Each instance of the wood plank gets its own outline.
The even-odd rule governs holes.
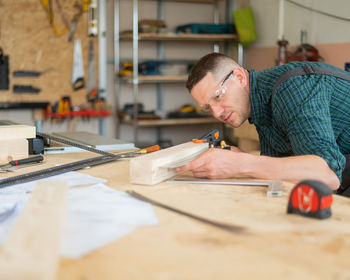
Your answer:
[[[0,130],[1,140],[23,139],[34,138],[36,137],[36,130],[34,126],[22,125],[0,125]]]
[[[64,217],[67,205],[67,195],[68,187],[66,182],[40,181],[37,185],[22,214],[19,218],[0,255],[0,279],[15,280],[51,280],[56,279],[59,260],[60,237],[62,232]]]
[[[130,160],[130,181],[135,184],[152,185],[159,183],[177,174],[174,167],[183,165],[188,161],[194,158],[208,149],[208,143],[199,144],[191,142],[186,143],[175,146],[149,154],[138,157]]]
[[[1,140],[0,143],[0,163],[6,163],[12,160],[16,160],[28,157],[29,150],[28,145],[28,140],[26,139],[15,139],[11,140]]]

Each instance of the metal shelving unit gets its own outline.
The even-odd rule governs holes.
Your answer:
[[[148,1],[146,0],[133,0],[132,32],[120,34],[119,21],[119,2],[124,0],[114,0],[114,42],[115,74],[116,76],[115,89],[117,96],[116,106],[119,107],[118,95],[120,91],[120,84],[125,82],[133,86],[133,103],[137,105],[139,93],[139,85],[153,83],[157,85],[157,109],[162,110],[162,83],[184,83],[187,79],[187,75],[169,76],[143,76],[138,74],[139,55],[138,57],[139,42],[144,41],[154,41],[157,45],[157,59],[162,60],[164,57],[164,50],[163,41],[188,41],[209,42],[213,43],[213,52],[220,52],[220,43],[229,42],[237,44],[238,63],[243,64],[243,48],[235,34],[173,34],[143,33],[139,34],[138,29],[138,5],[140,1]],[[205,118],[146,120],[138,120],[137,106],[134,105],[133,120],[129,120],[117,121],[118,128],[120,124],[133,125],[134,143],[138,143],[138,127],[157,127],[157,139],[161,140],[161,132],[160,127],[165,126],[188,125],[220,123],[212,117]],[[232,0],[147,0],[150,1],[157,1],[157,18],[163,20],[164,18],[164,2],[176,2],[206,4],[213,5],[214,9],[214,14],[213,23],[219,23],[219,11],[218,2],[225,1],[228,13],[232,12]],[[117,77],[120,70],[120,41],[132,41],[133,51],[133,74],[129,77]],[[118,133],[117,137],[119,137],[119,128]]]

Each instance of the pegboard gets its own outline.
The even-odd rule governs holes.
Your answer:
[[[73,105],[79,105],[86,102],[86,87],[75,92],[72,87],[72,75],[73,59],[74,41],[68,42],[69,31],[57,37],[49,21],[48,17],[40,0],[0,0],[0,44],[5,54],[10,56],[10,89],[7,91],[0,90],[0,103],[13,102],[48,102],[52,103],[57,101],[63,96],[70,96]],[[92,37],[88,37],[88,13],[85,11],[79,19],[75,33],[74,39],[80,39],[82,46],[84,71],[85,85],[87,78],[88,55],[89,41]],[[58,0],[70,25],[73,18],[78,11],[74,6],[75,1],[69,0]],[[42,89],[39,94],[16,94],[12,92],[13,84],[27,84]],[[14,78],[12,72],[18,70],[29,70],[42,71],[49,70],[37,78]],[[52,0],[54,15],[54,19],[58,27],[62,29],[65,27],[56,0]],[[97,66],[98,64],[98,37],[92,38],[94,45],[94,53],[97,82],[98,78]],[[75,0],[80,4],[82,0]]]

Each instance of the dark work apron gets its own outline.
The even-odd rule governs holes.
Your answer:
[[[342,196],[350,197],[350,154],[346,155],[345,154],[346,160],[346,166],[342,174],[342,181],[341,185],[337,191],[337,194],[344,195]]]
[[[271,105],[272,103],[272,99],[276,90],[281,83],[290,78],[296,76],[319,74],[328,75],[343,79],[349,81],[350,81],[350,75],[348,74],[324,67],[317,67],[319,66],[314,67],[310,65],[307,65],[288,71],[281,76],[276,82],[273,88],[271,98]],[[350,154],[345,155],[346,159],[346,165],[343,171],[342,176],[342,182],[339,188],[336,193],[350,198]],[[350,93],[350,88],[349,91]]]

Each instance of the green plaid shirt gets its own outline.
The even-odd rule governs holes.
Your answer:
[[[350,82],[331,76],[319,74],[292,77],[282,83],[275,91],[272,105],[271,100],[272,90],[277,79],[284,73],[292,69],[303,66],[307,63],[315,67],[319,66],[331,68],[340,71],[345,71],[324,63],[308,62],[295,62],[257,72],[250,70],[250,88],[252,112],[249,122],[255,125],[259,135],[261,154],[276,157],[295,155],[318,155],[324,159],[341,180],[346,161],[344,155],[350,153]]]

